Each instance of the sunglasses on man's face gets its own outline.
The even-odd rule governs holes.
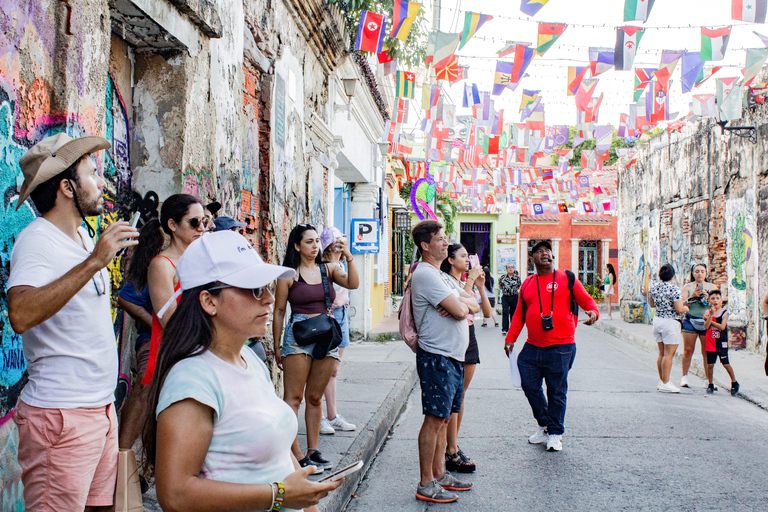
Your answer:
[[[254,288],[250,290],[254,298],[258,300],[262,299],[265,291],[267,291],[274,296],[277,282],[274,281],[265,286]],[[235,288],[247,290],[247,289],[237,287],[230,285],[223,285],[219,286],[208,289],[211,290],[219,290],[229,288]]]

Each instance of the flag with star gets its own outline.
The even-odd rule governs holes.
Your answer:
[[[567,24],[553,23],[548,23],[538,22],[538,31],[536,53],[541,56],[549,49],[564,32],[567,28]]]

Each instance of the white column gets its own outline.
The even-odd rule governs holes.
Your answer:
[[[365,336],[372,328],[372,320],[371,299],[373,267],[373,256],[369,254],[354,254],[354,259],[360,280],[359,288],[350,292],[350,305],[352,309],[350,313],[350,330],[358,331]],[[357,183],[352,192],[352,201],[350,207],[351,219],[364,218],[372,218],[374,209],[378,205],[379,188],[376,183]],[[354,237],[355,233],[350,233],[350,237]]]
[[[602,239],[602,259],[603,265],[605,265],[610,262],[609,261],[609,245],[612,240],[613,239]],[[602,274],[602,269],[600,269],[600,274]]]
[[[579,266],[578,259],[579,241],[581,241],[577,238],[571,238],[571,245],[572,243],[571,251],[571,271],[578,274],[579,269],[578,264]]]
[[[527,276],[528,243],[529,239],[524,238],[520,238],[518,241],[518,257],[517,268],[520,276],[523,281]]]
[[[559,244],[560,238],[552,238],[551,240],[555,265],[556,269],[558,264],[559,258]]]

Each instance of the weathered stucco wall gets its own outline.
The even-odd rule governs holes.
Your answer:
[[[765,351],[765,335],[759,307],[760,300],[766,291],[768,232],[765,227],[767,213],[765,203],[768,198],[768,154],[764,142],[768,136],[768,110],[763,104],[744,111],[744,120],[733,124],[757,126],[758,144],[753,144],[727,132],[723,136],[719,127],[710,119],[684,129],[682,133],[664,133],[656,136],[640,150],[637,164],[620,172],[619,273],[620,301],[642,303],[642,321],[650,322],[653,314],[646,300],[649,285],[657,279],[658,269],[665,262],[675,266],[677,284],[688,283],[691,264],[704,262],[710,270],[710,281],[718,285],[728,301],[726,306],[732,314],[729,323],[732,344]]]
[[[18,439],[12,416],[27,374],[19,336],[9,329],[6,292],[10,255],[16,235],[37,215],[30,201],[16,213],[15,202],[22,179],[18,161],[27,149],[47,135],[64,130],[74,136],[89,134],[106,136],[114,145],[98,162],[107,181],[107,210],[101,218],[90,220],[99,228],[138,209],[146,192],[156,192],[160,200],[182,191],[223,203],[223,213],[248,222],[247,235],[262,254],[273,262],[283,259],[287,234],[296,223],[309,221],[324,226],[330,217],[328,209],[328,170],[336,165],[328,121],[329,77],[346,55],[347,40],[340,11],[323,0],[68,0],[0,0],[0,190],[4,194],[0,215],[0,330],[0,510],[23,511],[19,468],[16,459]],[[122,259],[111,266],[114,293],[122,283]],[[116,331],[122,336],[122,315],[115,315]],[[127,369],[121,368],[122,387],[127,389]]]

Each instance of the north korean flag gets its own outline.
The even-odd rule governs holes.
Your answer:
[[[362,11],[355,47],[356,50],[371,52],[378,54],[382,52],[384,37],[386,30],[386,17],[382,14],[378,14],[367,11]]]

